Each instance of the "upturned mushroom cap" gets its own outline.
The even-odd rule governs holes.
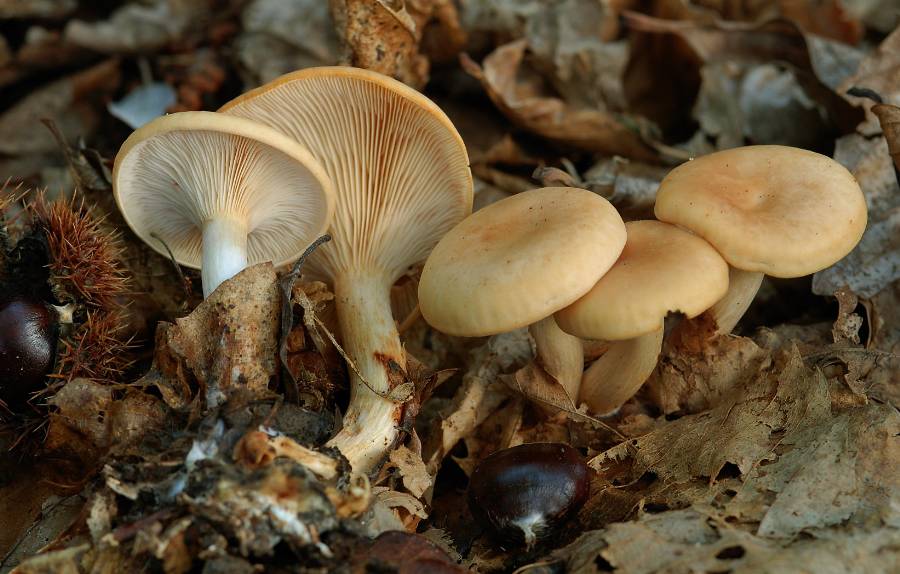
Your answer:
[[[728,265],[712,246],[701,238],[669,224],[655,221],[635,221],[626,224],[627,241],[619,259],[588,293],[569,306],[556,313],[554,317],[562,330],[581,338],[613,341],[630,339],[650,333],[661,328],[666,315],[671,312],[680,312],[689,317],[697,316],[711,306],[726,293],[728,286]]]
[[[326,231],[334,210],[334,197],[330,180],[321,166],[304,147],[276,131],[248,120],[210,112],[181,112],[159,118],[132,133],[117,153],[113,174],[114,195],[126,222],[142,240],[162,255],[169,257],[160,239],[170,248],[177,262],[188,267],[199,268],[202,260],[203,224],[214,218],[229,218],[246,227],[248,264],[271,261],[276,265],[283,265],[297,258],[314,239]]]
[[[617,259],[626,241],[625,227],[616,210],[603,198],[587,190],[559,187],[527,191],[497,202],[479,210],[456,226],[439,242],[426,262],[419,286],[420,309],[427,322],[440,331],[457,336],[482,336],[508,331],[534,323],[570,304],[587,292]]]
[[[424,260],[442,235],[470,212],[474,195],[465,144],[448,118],[430,99],[402,83],[381,74],[353,67],[318,67],[287,74],[224,105],[219,112],[250,118],[268,125],[304,144],[321,163],[335,184],[337,204],[332,230],[333,241],[319,248],[310,259],[306,271],[331,279],[342,269],[367,267],[385,270],[393,281],[411,264]]]
[[[733,267],[779,277],[796,277],[810,274],[829,266],[850,252],[859,241],[866,227],[867,213],[865,199],[855,179],[843,166],[825,155],[786,146],[762,145],[738,148],[714,153],[689,161],[672,170],[662,181],[656,199],[655,214],[658,219],[690,229],[710,242]]]

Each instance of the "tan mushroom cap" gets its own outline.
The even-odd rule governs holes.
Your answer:
[[[850,252],[859,241],[866,227],[867,209],[861,189],[850,172],[831,158],[809,151],[785,146],[763,145],[738,148],[710,154],[680,165],[669,173],[661,183],[656,199],[655,214],[658,219],[690,229],[710,242],[733,267],[778,277],[796,277],[810,274],[829,266]]]
[[[485,207],[464,220],[443,237],[426,262],[419,285],[420,309],[427,322],[440,331],[457,336],[481,336],[505,332],[537,322],[573,302],[589,290],[617,259],[625,243],[625,227],[619,215],[609,202],[595,194],[582,189],[555,187],[526,191]]]
[[[728,287],[728,265],[713,247],[701,238],[672,225],[656,221],[635,221],[626,224],[627,241],[619,259],[588,293],[569,306],[556,313],[554,317],[562,330],[581,338],[612,341],[631,339],[661,329],[666,314],[678,311],[691,318],[703,312],[724,296]]]
[[[203,225],[217,216],[237,221],[247,230],[247,259],[250,264],[268,261],[280,266],[298,258],[312,241],[325,232],[333,214],[335,201],[330,180],[321,166],[304,147],[275,130],[246,119],[199,111],[177,113],[158,118],[132,133],[117,153],[113,174],[114,195],[121,213],[136,235],[163,256],[170,257],[160,239],[169,247],[178,263],[193,268],[201,268]]]
[[[314,67],[287,74],[224,105],[219,112],[250,118],[280,131],[306,146],[321,163],[333,181],[338,200],[331,231],[333,240],[316,250],[308,262],[307,272],[328,279],[349,268],[384,269],[391,280],[398,278],[410,265],[424,260],[432,248],[448,230],[472,211],[473,187],[465,145],[449,118],[429,98],[400,82],[377,72],[351,67]]]

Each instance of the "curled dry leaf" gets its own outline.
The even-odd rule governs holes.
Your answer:
[[[878,103],[865,95],[854,95],[847,92],[854,88],[861,88],[874,91],[881,98],[882,103],[900,106],[900,27],[889,34],[878,47],[866,56],[852,75],[841,82],[838,91],[844,98],[853,104],[864,108],[866,112],[865,121],[856,127],[858,132],[867,136],[877,135],[881,130],[880,123],[871,108]]]
[[[900,107],[887,104],[876,104],[871,109],[878,119],[885,139],[888,145],[888,149],[896,169],[900,171]]]
[[[619,155],[645,161],[654,161],[655,153],[642,142],[637,130],[627,127],[625,118],[603,111],[588,108],[578,109],[569,106],[561,99],[552,95],[542,78],[525,68],[523,61],[528,44],[526,40],[517,40],[498,48],[485,59],[482,67],[463,54],[461,61],[464,70],[480,81],[488,95],[501,112],[520,127],[556,142],[583,150]]]
[[[420,520],[428,518],[428,514],[423,503],[411,494],[392,490],[386,487],[372,487],[373,497],[369,509],[362,521],[366,528],[366,535],[374,537],[384,532],[395,530],[414,532]]]
[[[119,82],[119,62],[109,60],[82,71],[55,81],[31,93],[0,115],[0,133],[12,135],[16,137],[5,137],[0,140],[0,153],[15,155],[57,150],[57,143],[50,131],[43,128],[38,121],[44,118],[52,118],[67,137],[82,136],[92,133],[97,126],[100,118],[96,107],[90,101],[115,90]]]
[[[464,35],[459,25],[454,4],[447,0],[408,0],[399,2],[387,0],[330,0],[335,26],[347,53],[346,60],[350,65],[370,69],[396,78],[416,88],[422,88],[428,80],[430,64],[428,58],[420,53],[419,45],[422,40],[426,25],[434,19],[438,22],[444,33],[444,44],[441,51],[453,53],[458,51],[464,41]]]
[[[432,486],[434,479],[429,473],[422,459],[421,454],[414,452],[408,447],[402,445],[390,452],[389,461],[397,470],[402,478],[404,488],[414,496],[421,499],[427,490]]]
[[[852,132],[863,117],[863,112],[837,94],[838,86],[855,72],[863,57],[862,52],[846,45],[805,34],[794,22],[777,20],[755,24],[728,22],[701,23],[688,21],[665,20],[629,11],[625,17],[629,27],[640,32],[655,34],[673,34],[684,40],[703,62],[726,62],[730,60],[757,62],[781,61],[791,66],[800,84],[811,98],[823,106],[832,122],[844,133]],[[662,67],[666,62],[658,62]]]
[[[112,388],[84,379],[75,379],[58,390],[47,402],[59,410],[50,414],[50,428],[44,447],[50,451],[69,453],[81,460],[93,460],[100,452],[108,447],[110,441],[107,414],[111,404],[113,393]]]
[[[146,376],[144,382],[157,385],[169,406],[182,408],[191,402],[197,392],[190,387],[191,377],[199,383],[205,408],[213,408],[225,402],[230,395],[246,393],[258,397],[266,393],[270,379],[276,374],[277,341],[280,306],[280,295],[274,269],[270,263],[263,263],[248,268],[225,282],[189,315],[170,324],[161,324],[157,337],[156,369]]]

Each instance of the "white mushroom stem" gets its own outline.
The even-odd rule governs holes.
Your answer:
[[[343,429],[327,444],[338,448],[349,461],[354,472],[367,473],[373,469],[396,439],[403,412],[403,404],[385,397],[397,383],[402,383],[406,365],[405,355],[391,311],[390,300],[391,279],[382,274],[355,270],[340,275],[334,279],[336,309],[345,352],[353,364],[350,368],[351,384],[351,397],[349,407],[343,418]]]
[[[756,295],[764,277],[763,273],[742,270],[731,266],[729,270],[729,286],[725,296],[716,303],[708,312],[716,322],[716,334],[727,334],[731,332],[746,312]]]
[[[635,394],[655,369],[662,345],[664,330],[660,328],[650,333],[635,338],[612,343],[609,349],[586,370],[581,381],[580,401],[587,403],[590,412],[600,415],[614,414],[623,404]]]
[[[248,263],[247,252],[247,230],[245,222],[226,216],[219,216],[206,222],[203,227],[202,244],[202,261],[201,272],[204,298],[208,297],[222,282],[232,277],[247,267]]]
[[[584,364],[583,342],[579,338],[566,333],[559,328],[552,315],[531,325],[529,331],[536,344],[536,359],[544,370],[561,384],[575,406],[577,402]]]

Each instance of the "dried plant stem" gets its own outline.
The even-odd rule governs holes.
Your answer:
[[[600,416],[612,414],[637,392],[655,368],[662,344],[664,331],[660,328],[650,333],[631,339],[613,343],[607,352],[598,359],[586,370],[582,379],[580,400],[588,405],[590,411]]]
[[[349,461],[354,472],[367,473],[373,469],[396,439],[404,407],[401,402],[385,398],[396,385],[404,383],[406,362],[396,325],[390,310],[390,278],[381,273],[353,270],[337,276],[334,281],[336,308],[343,339],[343,346],[356,368],[351,374],[351,400],[343,421],[343,429],[327,444],[338,448]]]

